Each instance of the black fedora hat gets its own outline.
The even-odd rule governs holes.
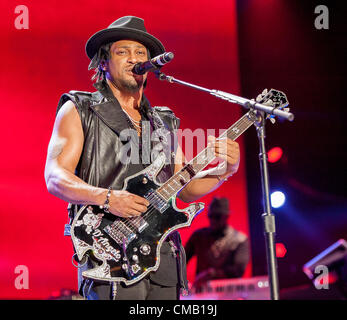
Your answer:
[[[100,31],[96,33],[87,41],[86,46],[86,52],[88,57],[92,59],[97,52],[101,45],[111,42],[113,42],[124,39],[128,39],[137,41],[143,44],[149,51],[152,57],[154,57],[165,52],[165,49],[162,43],[156,38],[148,33],[144,25],[144,20],[140,18],[133,16],[127,16],[119,18],[115,21],[107,28]]]

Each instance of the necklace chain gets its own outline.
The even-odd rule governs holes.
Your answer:
[[[128,117],[134,126],[140,130],[141,129],[140,122],[141,124],[141,120],[137,121],[131,117],[131,116],[126,110],[122,108],[122,109],[124,112]]]
[[[139,123],[141,122],[141,120],[137,121],[131,117],[131,116],[126,110],[122,108],[123,110],[126,114],[132,121],[132,122]]]
[[[141,125],[140,127],[141,119],[138,121],[137,121],[131,117],[131,115],[122,107],[123,112],[126,114],[131,122],[135,127],[137,131],[141,131]],[[111,83],[112,83],[114,87],[117,87],[112,80],[111,79]]]

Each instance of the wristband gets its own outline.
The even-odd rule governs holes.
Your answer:
[[[109,200],[111,193],[111,187],[109,187],[108,190],[106,197],[106,199],[103,205],[100,206],[100,209],[102,209],[107,213],[109,213],[109,207],[110,209]]]

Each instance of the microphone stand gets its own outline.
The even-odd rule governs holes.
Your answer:
[[[290,121],[294,121],[294,115],[289,112],[280,110],[257,102],[222,91],[213,89],[209,89],[180,80],[174,78],[174,77],[165,75],[158,69],[153,71],[158,79],[167,81],[171,83],[176,83],[206,92],[216,97],[242,106],[247,109],[257,110],[261,116],[261,120],[256,124],[259,143],[259,158],[260,166],[263,201],[263,207],[264,213],[262,214],[264,230],[269,280],[270,296],[272,300],[279,300],[279,289],[276,254],[275,247],[275,217],[271,211],[270,197],[269,192],[270,188],[266,149],[265,144],[265,124],[266,118],[265,114],[276,116]]]

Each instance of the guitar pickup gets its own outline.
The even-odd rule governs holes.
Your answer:
[[[143,197],[145,198],[161,213],[163,213],[169,206],[167,202],[157,193],[152,189]]]
[[[124,243],[126,247],[127,247],[130,242],[136,238],[136,234],[120,220],[117,220],[113,223],[105,227],[104,230],[118,245],[123,246]]]
[[[129,223],[135,228],[137,229],[140,234],[148,225],[148,224],[145,219],[144,219],[140,216],[136,217],[128,218]]]

